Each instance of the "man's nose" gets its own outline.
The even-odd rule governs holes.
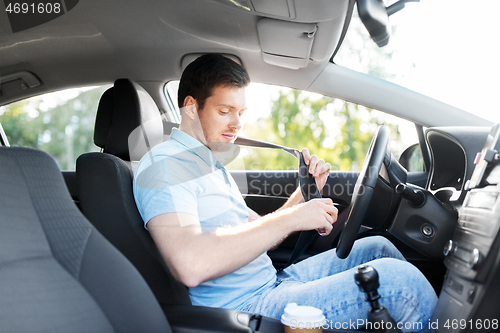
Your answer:
[[[241,129],[242,125],[242,123],[239,115],[237,113],[234,117],[233,116],[229,125],[230,128],[238,130]]]

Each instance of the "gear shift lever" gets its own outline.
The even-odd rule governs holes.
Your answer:
[[[377,289],[379,286],[379,277],[377,272],[373,267],[365,265],[360,265],[354,275],[355,281],[361,291],[365,293],[366,297],[365,300],[370,303],[370,308],[368,312],[368,317],[367,330],[383,333],[402,332],[398,329],[394,320],[390,315],[386,308],[385,308],[379,304],[378,300],[380,296]]]

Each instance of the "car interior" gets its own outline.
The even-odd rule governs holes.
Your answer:
[[[332,234],[325,237],[299,231],[288,236],[280,246],[267,252],[276,269],[335,247],[340,258],[348,257],[354,240],[375,235],[386,237],[427,277],[440,299],[427,327],[434,332],[471,332],[497,330],[500,317],[498,278],[500,274],[500,166],[500,127],[490,121],[392,82],[338,65],[335,60],[353,21],[361,21],[367,41],[383,48],[391,41],[390,17],[415,0],[392,1],[372,0],[231,0],[136,1],[131,0],[91,2],[60,0],[43,2],[44,8],[7,1],[0,8],[0,81],[0,332],[285,332],[280,320],[249,312],[191,305],[187,287],[174,278],[145,227],[134,200],[132,184],[136,164],[151,148],[167,139],[180,120],[175,98],[169,95],[167,85],[179,79],[185,66],[204,53],[221,53],[245,66],[253,82],[298,89],[382,111],[409,121],[418,140],[397,155],[390,149],[391,127],[378,123],[361,169],[333,170],[320,196],[331,198],[340,212]],[[93,86],[105,86],[94,111],[96,120],[90,125],[91,142],[97,149],[74,156],[75,170],[65,170],[51,155],[34,146],[21,147],[10,142],[19,123],[10,124],[2,109],[26,99],[61,90]],[[295,170],[247,170],[230,170],[244,194],[247,205],[262,216],[278,209],[306,177]],[[239,145],[274,146],[251,138],[239,138]],[[323,332],[345,332],[349,327],[326,325]],[[44,132],[35,135],[43,142]],[[46,116],[44,123],[54,121]]]

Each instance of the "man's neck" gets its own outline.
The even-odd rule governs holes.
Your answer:
[[[203,136],[203,131],[200,124],[194,124],[186,122],[181,120],[181,122],[178,129],[184,132],[200,142],[201,143],[208,147],[206,143],[206,140],[204,134]]]

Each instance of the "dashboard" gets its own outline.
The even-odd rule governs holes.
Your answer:
[[[500,144],[498,138],[500,134],[500,125],[496,125],[491,128],[463,128],[429,129],[426,134],[433,161],[433,167],[427,186],[428,191],[437,191],[451,188],[458,193],[454,202],[459,215],[455,230],[443,249],[444,261],[447,271],[436,309],[430,322],[436,325],[432,328],[438,332],[472,332],[496,330],[500,327],[498,300],[500,296],[500,289],[497,282],[500,275],[500,160],[499,154]]]

